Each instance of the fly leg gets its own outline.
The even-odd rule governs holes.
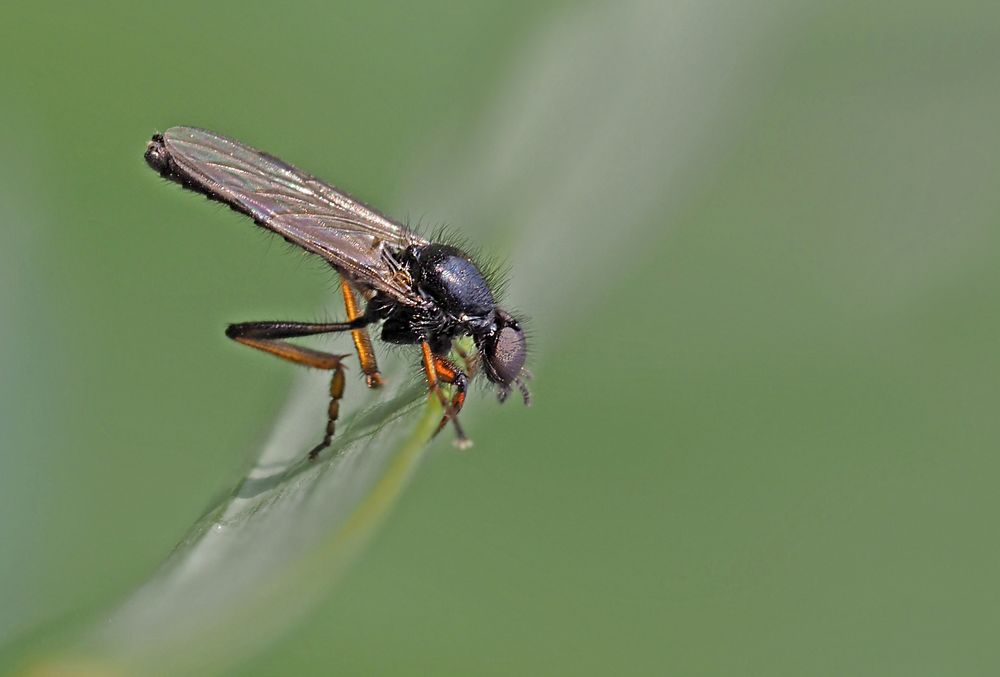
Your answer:
[[[325,333],[356,330],[368,324],[362,317],[349,322],[332,323],[254,322],[230,325],[226,331],[227,337],[247,346],[260,350],[297,364],[333,372],[329,389],[330,397],[327,424],[323,440],[309,452],[308,458],[313,461],[319,453],[330,444],[339,412],[339,402],[343,396],[345,381],[342,360],[349,355],[336,355],[293,344],[283,339]]]
[[[449,403],[439,384],[438,372],[439,362],[444,362],[451,366],[441,377],[447,382],[456,382],[456,393],[454,399],[457,403],[459,410],[464,401],[466,380],[465,374],[461,372],[445,359],[434,356],[427,341],[421,341],[421,346],[423,357],[423,364],[428,384],[428,388],[432,395],[438,398],[445,410],[445,414],[441,424],[435,432],[435,436],[449,419],[455,428],[456,434],[456,445],[460,448],[468,448],[472,443],[465,433],[457,417],[458,412],[453,403]],[[461,374],[461,379],[456,378]]]
[[[365,375],[366,383],[369,388],[375,388],[383,385],[384,381],[378,369],[376,358],[369,334],[365,327],[351,330],[352,337],[359,359],[362,371]],[[356,320],[364,315],[358,304],[354,291],[347,279],[341,278],[341,288],[349,321]]]
[[[450,419],[457,421],[457,416],[461,410],[465,400],[468,381],[467,375],[448,359],[440,356],[434,356],[434,366],[440,382],[453,385],[454,391],[450,404],[451,412],[446,411],[434,435],[440,433]]]
[[[470,374],[474,374],[478,367],[478,363],[480,358],[478,350],[471,355],[464,350],[461,346],[456,343],[453,348],[461,359],[465,367],[465,370]]]

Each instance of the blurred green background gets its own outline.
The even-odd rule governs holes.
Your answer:
[[[241,479],[286,396],[294,369],[232,345],[221,332],[229,321],[316,317],[336,287],[323,266],[292,252],[225,210],[162,183],[141,162],[149,134],[178,123],[209,127],[273,152],[406,219],[450,223],[511,261],[510,302],[533,318],[535,407],[497,406],[488,393],[473,397],[467,409],[477,447],[461,454],[440,439],[384,528],[329,597],[272,643],[229,667],[235,674],[751,674],[992,675],[1000,671],[997,520],[1000,245],[1000,9],[985,3],[883,2],[388,3],[4,5],[0,10],[0,233],[0,399],[0,665],[11,671],[60,629],[90,623],[148,578],[196,519]]]

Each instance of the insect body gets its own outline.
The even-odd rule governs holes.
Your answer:
[[[230,325],[226,333],[229,338],[296,363],[332,371],[327,429],[322,441],[308,454],[311,460],[331,441],[344,388],[343,356],[325,353],[288,342],[289,338],[350,330],[369,388],[383,384],[366,327],[382,321],[381,339],[391,343],[420,345],[429,392],[440,399],[446,410],[437,431],[452,421],[459,446],[470,444],[457,418],[465,399],[469,376],[448,358],[457,337],[472,336],[485,377],[497,387],[499,400],[504,401],[515,385],[529,404],[525,365],[526,339],[518,320],[497,306],[491,289],[469,256],[456,247],[432,242],[320,180],[272,156],[212,132],[191,127],[175,127],[152,137],[144,154],[148,164],[162,176],[232,207],[290,242],[326,260],[339,274],[348,320],[334,323],[254,322]],[[450,400],[442,393],[441,382],[454,386]],[[363,310],[357,295],[366,303]]]

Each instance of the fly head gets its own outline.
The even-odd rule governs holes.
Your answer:
[[[513,383],[520,389],[526,405],[530,403],[530,395],[523,379],[527,373],[524,369],[527,351],[525,334],[518,321],[505,311],[497,309],[495,330],[491,333],[476,337],[476,342],[483,359],[485,373],[488,379],[498,385],[498,399],[503,402],[510,393]]]

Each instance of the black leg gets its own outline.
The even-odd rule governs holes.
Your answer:
[[[335,424],[339,414],[339,402],[343,395],[345,382],[342,359],[349,355],[336,355],[293,344],[280,339],[325,333],[354,330],[367,324],[363,317],[348,323],[323,323],[255,322],[230,325],[225,334],[235,341],[300,365],[332,371],[327,425],[323,440],[309,452],[309,459],[314,460],[321,450],[329,445],[335,430]]]

